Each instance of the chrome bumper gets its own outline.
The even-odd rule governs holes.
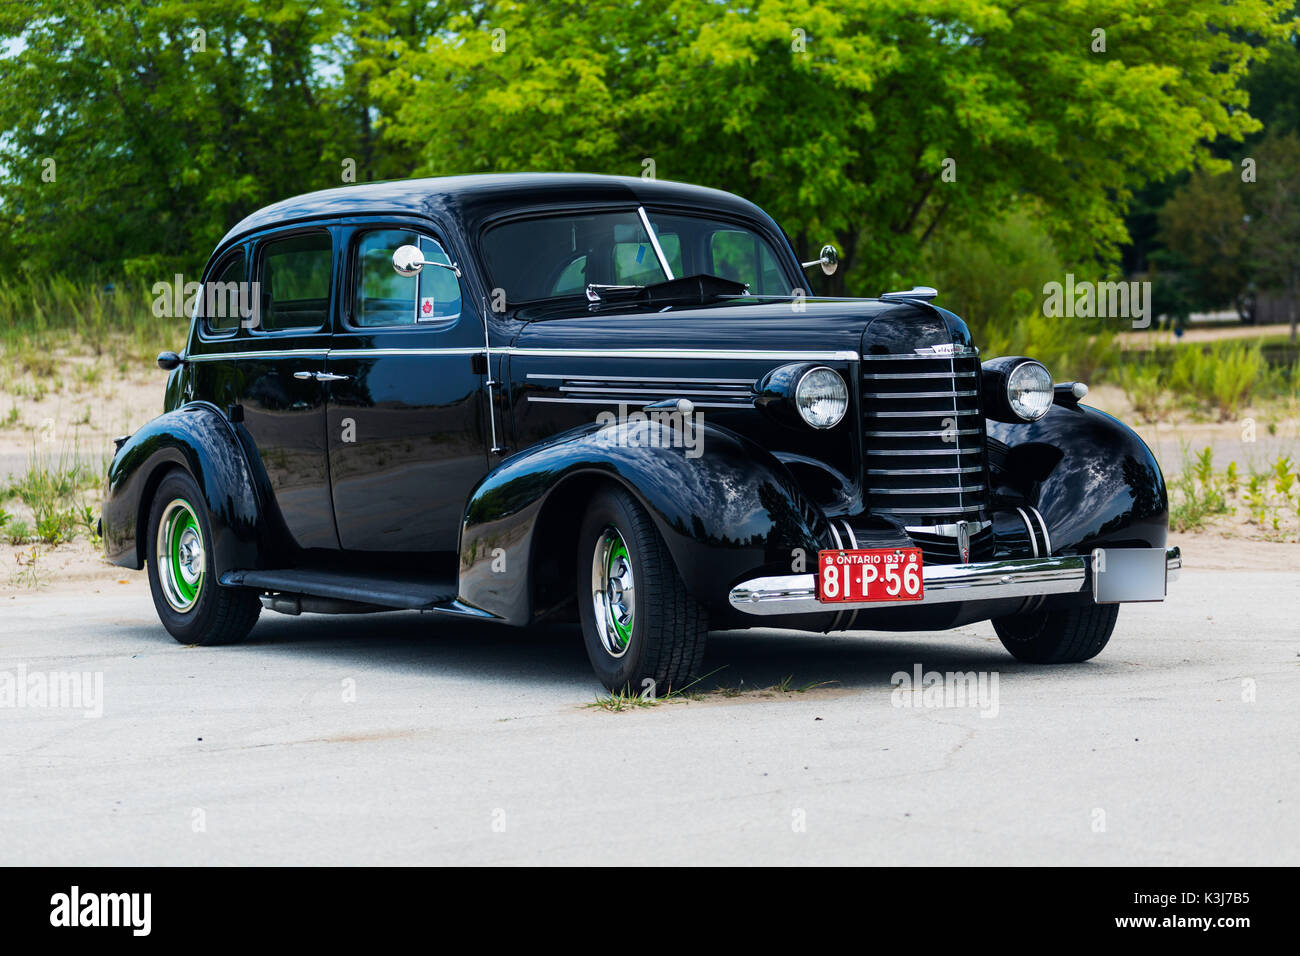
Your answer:
[[[750,579],[731,589],[729,596],[730,605],[743,613],[761,616],[836,612],[842,610],[900,607],[1081,592],[1087,588],[1091,571],[1095,598],[1101,603],[1114,603],[1104,588],[1098,596],[1098,582],[1110,574],[1124,573],[1126,586],[1121,601],[1163,601],[1167,581],[1176,579],[1182,564],[1180,548],[1150,549],[1164,552],[1163,573],[1157,575],[1154,570],[1161,567],[1159,559],[1144,562],[1153,573],[1135,575],[1134,562],[1112,559],[1118,551],[1129,557],[1146,557],[1149,549],[1098,549],[1088,556],[1066,556],[1008,560],[961,565],[930,565],[923,569],[924,595],[921,601],[883,602],[825,603],[818,601],[815,575],[810,573]]]

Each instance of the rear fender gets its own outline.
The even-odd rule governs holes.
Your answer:
[[[262,552],[264,528],[262,504],[247,457],[231,425],[215,407],[198,402],[164,414],[138,430],[119,448],[110,467],[103,509],[103,536],[106,555],[113,564],[138,569],[143,567],[147,550],[147,525],[154,491],[170,469],[181,468],[192,476],[200,488],[210,521],[216,573],[237,568],[255,568]]]

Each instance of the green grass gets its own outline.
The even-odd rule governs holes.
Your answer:
[[[793,675],[788,675],[778,683],[766,688],[745,688],[742,681],[739,686],[733,687],[723,685],[706,692],[693,690],[697,685],[723,668],[718,668],[708,674],[696,678],[679,690],[673,689],[666,695],[656,698],[645,697],[628,687],[596,698],[587,708],[601,709],[610,712],[622,712],[653,707],[663,703],[685,700],[697,701],[706,699],[711,695],[728,699],[737,698],[749,692],[762,696],[786,695],[805,692],[833,685],[836,681],[814,681],[795,686]]]
[[[104,282],[56,277],[44,279],[10,279],[0,283],[0,348],[3,363],[10,377],[29,375],[42,383],[67,370],[59,355],[63,351],[106,357],[123,372],[134,363],[152,363],[160,351],[183,347],[189,324],[184,318],[160,318],[153,315],[151,290],[142,283],[117,283],[108,288]],[[104,372],[98,363],[76,373],[85,384],[95,384]]]
[[[1224,421],[1239,417],[1251,403],[1259,400],[1295,398],[1298,381],[1295,365],[1270,365],[1258,342],[1231,341],[1204,346],[1185,345],[1130,352],[1112,373],[1113,380],[1123,389],[1139,416],[1148,421],[1158,420],[1176,407]]]
[[[54,546],[71,540],[80,533],[95,541],[95,522],[93,508],[85,502],[85,493],[101,484],[104,468],[93,468],[80,458],[74,442],[55,454],[46,454],[37,446],[31,452],[27,471],[0,493],[0,504],[17,499],[30,515],[31,524],[7,513],[0,527],[12,545],[35,541]]]
[[[1241,509],[1250,522],[1258,526],[1265,538],[1277,541],[1300,540],[1300,474],[1289,456],[1280,456],[1267,470],[1242,476],[1235,461],[1220,472],[1215,469],[1211,449],[1207,447],[1193,457],[1184,446],[1182,468],[1169,487],[1170,511],[1170,529],[1180,532],[1202,530],[1214,517],[1235,514]]]

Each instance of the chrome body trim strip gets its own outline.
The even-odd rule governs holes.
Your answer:
[[[291,349],[287,350],[270,350],[226,352],[183,356],[183,362],[207,362],[234,359],[252,359],[326,357],[329,353],[329,349]]]
[[[646,348],[642,349],[598,349],[522,348],[510,346],[494,350],[508,354],[532,357],[548,357],[552,356],[602,358],[738,359],[797,361],[858,361],[859,355],[854,351],[785,351],[751,350],[665,349]]]
[[[559,388],[567,393],[576,393],[606,395],[613,397],[642,394],[653,395],[681,395],[686,392],[714,397],[727,397],[749,399],[753,397],[752,389],[748,388],[721,387],[713,389],[697,388],[680,388],[621,386],[584,386],[564,385]]]
[[[846,533],[848,534],[852,548],[857,549],[858,543],[850,522],[846,517],[843,521]],[[858,614],[858,610],[853,610],[848,617],[841,629],[848,630],[852,628],[856,620]]]
[[[638,399],[634,396],[610,396],[606,398],[577,398],[528,395],[528,402],[593,405],[597,406],[638,405],[644,406],[658,403],[659,399],[652,397]],[[751,402],[712,402],[700,401],[687,397],[693,408],[745,409],[753,407]]]
[[[1049,555],[1052,553],[1051,539],[1044,519],[1040,512],[1033,506],[1027,506],[1029,511],[1034,515],[1042,529],[1044,541],[1045,553]]]
[[[482,347],[453,347],[440,349],[420,348],[389,348],[329,350],[328,357],[351,358],[417,356],[450,355],[466,355],[483,354],[486,350]]]
[[[752,389],[755,379],[695,378],[688,378],[657,376],[617,376],[595,375],[572,375],[528,372],[525,378],[554,379],[573,383],[582,382],[623,382],[644,383],[697,384],[727,386],[742,386]]]
[[[1038,558],[1040,551],[1037,539],[1037,535],[1028,516],[1022,508],[1017,507],[1016,509],[1024,522],[1033,551],[1033,556]]]
[[[327,349],[261,350],[234,351],[181,356],[186,362],[215,361],[229,359],[325,356],[329,354],[351,357],[365,357],[370,355],[439,354],[478,354],[486,352],[534,357],[556,356],[601,358],[732,359],[799,361],[859,361],[859,354],[854,351],[824,351],[724,350],[690,349],[597,349],[521,348],[503,346],[499,347],[458,347],[442,349],[410,349],[394,348],[333,350]],[[711,380],[747,385],[751,379]],[[630,381],[650,381],[648,378],[627,376]]]

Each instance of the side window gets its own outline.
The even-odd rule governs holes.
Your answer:
[[[402,277],[393,268],[392,258],[394,251],[402,245],[418,243],[427,261],[451,263],[449,258],[437,241],[408,230],[374,230],[362,234],[357,246],[355,261],[355,296],[351,319],[353,326],[364,328],[406,326],[419,323],[440,322],[456,318],[461,311],[461,293],[459,281],[451,271],[427,265],[418,277]]]
[[[737,230],[721,230],[713,233],[710,240],[710,253],[715,274],[749,284],[751,292],[761,294],[771,289],[777,290],[782,282],[779,267],[767,245],[750,232]]]
[[[254,303],[249,301],[250,291],[246,281],[246,261],[243,246],[238,253],[228,259],[214,272],[205,285],[199,307],[206,320],[208,331],[215,333],[231,332],[239,328],[242,315],[251,313]]]
[[[327,324],[333,252],[330,233],[318,232],[267,242],[262,251],[261,304],[260,328],[267,331],[278,331],[290,329],[317,329]]]

